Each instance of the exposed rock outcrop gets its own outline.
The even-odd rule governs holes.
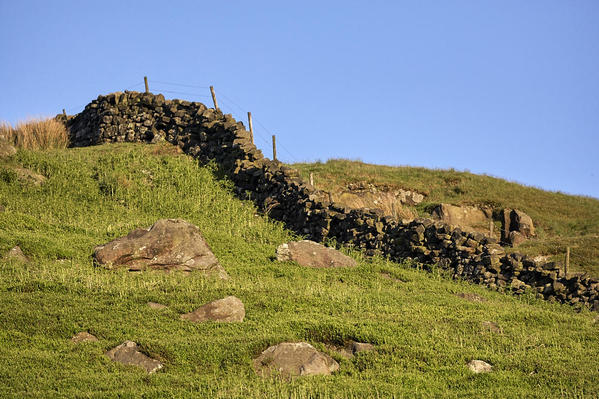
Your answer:
[[[532,218],[523,212],[516,209],[504,209],[502,212],[502,234],[501,238],[503,242],[512,246],[517,246],[528,239],[535,236],[535,230]]]
[[[111,269],[125,267],[132,271],[139,271],[149,269],[180,270],[188,272],[195,271],[216,275],[221,278],[228,278],[227,274],[220,264],[196,226],[179,219],[160,219],[149,228],[145,229],[136,229],[127,235],[95,248],[94,257],[99,264]]]
[[[432,218],[457,227],[465,231],[475,231],[483,233],[487,233],[489,230],[489,223],[492,222],[492,208],[482,208],[471,206],[459,206],[448,204],[440,204],[435,207],[431,214]]]
[[[306,240],[291,242],[280,245],[277,249],[276,253],[278,261],[294,261],[304,266],[320,268],[343,267],[352,267],[357,265],[356,261],[352,258],[335,249],[327,247],[312,241]]]

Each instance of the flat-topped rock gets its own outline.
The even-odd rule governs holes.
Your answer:
[[[106,244],[98,246],[94,249],[94,258],[101,265],[110,269],[123,267],[133,271],[152,269],[191,271],[199,271],[225,279],[229,277],[222,267],[208,245],[197,227],[181,219],[160,219],[149,228],[132,230],[127,236],[118,238]]]
[[[485,298],[477,294],[471,293],[459,293],[455,295],[471,302],[485,302],[486,300]]]
[[[204,305],[192,312],[181,315],[181,319],[188,320],[194,322],[214,321],[219,322],[242,322],[245,316],[245,310],[244,305],[240,299],[234,296],[229,296],[222,299],[215,300]]]
[[[288,342],[275,345],[268,348],[264,351],[252,362],[256,373],[262,376],[269,376],[277,373],[285,377],[317,375],[328,375],[339,369],[339,364],[329,356],[316,350],[313,346],[308,343],[303,342],[295,343]]]
[[[309,240],[301,240],[303,241],[291,242],[280,245],[277,249],[276,253],[278,261],[294,261],[303,266],[322,268],[339,267],[353,267],[358,264],[354,259],[344,254],[337,250],[325,246]]]
[[[166,305],[154,302],[147,302],[147,306],[153,309],[158,310],[167,308],[167,306]]]
[[[97,337],[85,331],[83,331],[74,335],[71,339],[72,342],[76,343],[91,342],[98,341]]]
[[[136,343],[132,341],[125,341],[124,343],[106,352],[106,354],[111,360],[127,365],[134,365],[143,368],[147,373],[152,373],[162,368],[163,364],[157,360],[149,357],[137,350],[138,347]]]

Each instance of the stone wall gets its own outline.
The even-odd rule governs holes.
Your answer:
[[[409,223],[403,223],[391,217],[385,217],[375,210],[363,209],[346,209],[338,204],[322,200],[322,196],[300,178],[296,171],[277,162],[268,159],[253,145],[249,132],[229,114],[225,115],[200,103],[177,100],[167,100],[160,94],[125,92],[100,96],[89,104],[82,112],[65,120],[74,146],[84,146],[113,142],[154,142],[165,140],[181,148],[204,163],[214,161],[232,180],[240,197],[250,199],[272,218],[282,221],[291,229],[308,238],[317,241],[333,239],[340,244],[347,244],[364,250],[369,254],[379,253],[393,260],[412,259],[428,267],[435,264],[451,272],[454,278],[462,278],[502,291],[511,291],[517,294],[530,290],[549,300],[585,305],[599,311],[599,280],[580,276],[566,278],[551,264],[540,264],[525,256],[518,254],[507,255],[495,239],[476,233],[467,233],[443,223],[429,219],[417,219]]]

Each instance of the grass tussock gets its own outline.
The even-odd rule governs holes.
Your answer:
[[[51,118],[46,119],[42,118],[33,118],[28,120],[19,122],[14,126],[6,122],[0,123],[0,137],[8,141],[16,147],[31,150],[40,150],[66,148],[69,144],[69,136],[66,128],[63,123],[57,121]]]

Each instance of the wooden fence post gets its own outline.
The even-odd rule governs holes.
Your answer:
[[[253,129],[252,117],[251,112],[248,112],[248,122],[249,128],[252,144],[254,144],[254,140]]]
[[[276,151],[276,139],[275,135],[272,135],[272,139],[273,153],[273,160],[275,161],[277,160]]]
[[[149,88],[147,76],[144,76],[145,92],[145,93],[149,93]]]
[[[213,86],[210,86],[211,95],[213,100],[215,110],[217,110],[218,112],[219,109],[215,93],[214,88]]]
[[[569,245],[566,249],[565,264],[565,268],[564,273],[565,271],[565,276],[567,279],[569,266],[570,260],[570,249]]]

